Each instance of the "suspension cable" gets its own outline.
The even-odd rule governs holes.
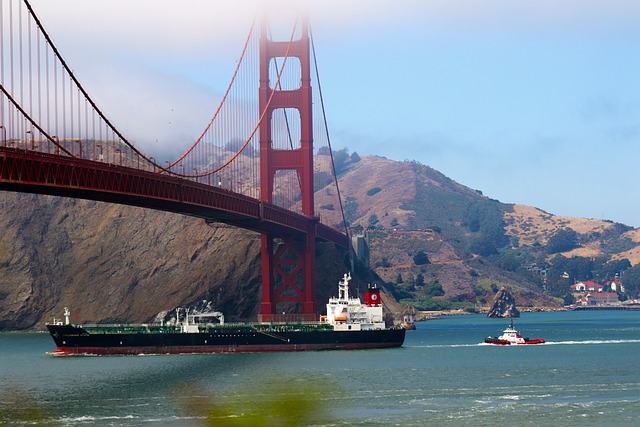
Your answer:
[[[252,139],[263,121],[270,106],[276,91],[274,89],[270,95],[264,110],[261,113],[260,117],[253,130],[243,144],[234,155],[229,158],[225,163],[218,167],[209,171],[191,176],[201,177],[211,175],[219,171],[230,164],[234,160],[235,160],[246,147]],[[277,79],[274,85],[274,87],[280,84],[281,79],[287,60],[296,30],[298,25],[298,21],[296,21],[289,42],[282,65],[278,73]],[[180,176],[182,175],[178,174],[176,175]]]
[[[150,163],[164,170],[165,169],[149,158],[141,152],[122,135],[113,125],[105,115],[98,107],[96,103],[91,99],[89,95],[65,61],[62,56],[45,30],[41,22],[34,11],[28,0],[23,0],[28,10],[45,39],[73,82],[75,83],[79,91],[84,95],[85,99],[89,102],[96,112],[120,139],[136,153]]]
[[[76,157],[64,147],[44,130],[15,100],[0,82],[0,91],[6,96],[8,101],[26,118],[28,122],[51,142],[57,146],[61,150],[70,156]]]
[[[210,129],[217,117],[226,101],[237,76],[241,65],[242,64],[255,27],[256,21],[255,16],[241,54],[231,80],[222,99],[213,116],[203,131],[187,151],[184,153],[176,160],[167,167],[170,168],[174,166],[184,159],[201,141],[204,136]]]
[[[328,144],[331,162],[331,166],[333,171],[340,208],[346,235],[348,239],[350,239],[349,230],[347,224],[341,195],[332,151],[328,126],[325,108],[320,81],[314,41],[311,28],[309,28],[314,65],[320,98],[320,102],[325,130]]]

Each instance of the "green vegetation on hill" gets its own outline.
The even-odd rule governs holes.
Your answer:
[[[546,213],[540,217],[547,228],[541,228],[534,218],[517,218],[514,206],[486,197],[482,193],[459,184],[433,169],[416,162],[396,162],[398,170],[411,170],[412,176],[403,176],[408,195],[415,187],[415,196],[403,199],[397,209],[410,214],[400,221],[387,222],[390,227],[384,228],[385,211],[377,210],[379,206],[389,207],[386,177],[394,175],[393,165],[385,164],[384,181],[371,181],[373,174],[365,172],[370,158],[361,158],[359,173],[368,177],[366,193],[360,196],[347,190],[346,213],[352,227],[368,234],[371,247],[371,265],[401,303],[409,303],[422,310],[433,310],[459,308],[472,311],[491,302],[496,291],[503,286],[516,295],[519,304],[525,306],[556,306],[572,300],[570,285],[577,280],[597,280],[602,283],[612,280],[626,272],[625,283],[629,283],[628,295],[636,295],[640,289],[640,267],[636,273],[629,260],[616,254],[635,248],[640,245],[624,236],[632,227],[600,221],[597,228],[581,234],[570,226],[571,222]],[[594,245],[601,251],[599,256],[566,254],[570,251]],[[374,196],[378,202],[366,211],[367,199]],[[346,163],[344,176],[348,177],[351,171]],[[536,239],[526,238],[538,232]],[[373,163],[380,168],[380,160]]]
[[[510,211],[510,206],[484,196],[480,193],[461,186],[443,175],[436,172],[429,168],[414,162],[417,182],[417,195],[413,200],[404,204],[401,209],[414,211],[415,215],[411,218],[408,225],[408,229],[424,229],[435,226],[446,234],[455,242],[460,242],[460,248],[482,256],[486,256],[497,253],[498,249],[507,245],[509,240],[505,233],[503,216],[505,212]],[[424,177],[428,178],[432,181],[426,181]],[[435,186],[432,182],[439,184]]]

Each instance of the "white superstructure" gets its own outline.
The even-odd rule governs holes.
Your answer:
[[[334,326],[334,330],[340,331],[384,329],[386,327],[378,288],[370,285],[365,296],[365,304],[362,304],[359,298],[353,298],[349,296],[348,284],[351,279],[350,274],[345,274],[339,282],[339,296],[330,298],[327,306],[327,316],[320,319]]]
[[[211,312],[195,314],[189,314],[189,308],[185,309],[185,313],[184,320],[180,321],[180,308],[176,308],[176,324],[181,326],[182,332],[189,333],[195,333],[199,332],[199,325],[203,324],[201,319],[208,319],[213,318],[217,319],[219,325],[224,325],[224,317],[223,313],[219,312]]]
[[[524,338],[520,334],[517,329],[513,326],[513,322],[502,332],[504,333],[497,338],[501,340],[507,341],[512,344],[524,344],[525,342]]]

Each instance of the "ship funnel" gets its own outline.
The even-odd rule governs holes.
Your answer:
[[[365,306],[380,306],[381,304],[380,291],[375,284],[373,285],[369,284],[365,293]]]

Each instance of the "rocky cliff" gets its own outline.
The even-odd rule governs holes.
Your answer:
[[[42,329],[53,316],[61,317],[64,306],[69,307],[74,322],[150,322],[161,311],[206,299],[229,320],[254,320],[258,312],[261,294],[260,234],[219,224],[208,225],[202,220],[174,214],[125,206],[64,198],[0,192],[0,204],[3,214],[0,219],[0,330]],[[344,261],[348,258],[331,244],[318,246],[318,305],[323,307],[328,297],[336,293],[336,281],[349,268]]]

